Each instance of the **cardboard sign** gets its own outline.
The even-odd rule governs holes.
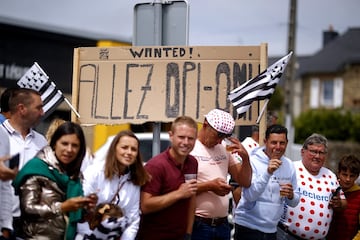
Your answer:
[[[246,116],[238,119],[230,101],[226,98],[229,92],[251,78],[256,76],[267,67],[267,44],[262,44],[258,46],[234,46],[208,47],[202,46],[192,47],[176,46],[110,47],[104,48],[96,47],[76,48],[74,52],[73,103],[80,115],[79,121],[83,124],[120,124],[127,123],[138,124],[150,121],[161,122],[171,122],[177,117],[183,115],[192,116],[197,122],[202,122],[206,113],[214,108],[224,109],[232,113],[238,124],[248,125],[254,124],[259,114],[259,102],[254,103]]]

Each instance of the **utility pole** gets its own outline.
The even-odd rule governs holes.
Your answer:
[[[288,52],[293,51],[292,57],[291,57],[286,69],[285,76],[285,112],[284,110],[285,116],[285,125],[288,130],[288,138],[289,142],[288,146],[286,150],[286,156],[292,156],[292,146],[294,142],[295,137],[295,133],[292,122],[293,122],[293,106],[294,99],[293,95],[295,91],[294,90],[295,70],[296,56],[296,52],[295,50],[296,46],[295,42],[296,38],[296,24],[297,0],[290,0],[289,26],[288,29]]]
[[[292,112],[293,104],[293,99],[295,74],[296,52],[295,50],[296,46],[295,42],[296,40],[296,34],[297,22],[296,18],[297,8],[297,0],[290,0],[290,6],[288,32],[288,50],[287,55],[290,51],[294,51],[293,52],[292,56],[287,66],[285,74],[285,101],[284,112],[287,118],[290,117],[290,122],[293,117],[293,110]],[[291,121],[290,124],[291,127]]]

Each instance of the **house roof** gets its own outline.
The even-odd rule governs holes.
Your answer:
[[[307,57],[300,62],[298,60],[299,66],[299,72],[296,74],[301,76],[309,74],[318,73],[332,73],[342,71],[347,65],[356,63],[360,63],[360,28],[349,28],[343,35],[339,36],[324,46],[324,48],[319,51],[312,56],[311,57]]]

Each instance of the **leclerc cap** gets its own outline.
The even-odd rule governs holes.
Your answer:
[[[217,131],[221,133],[223,133],[227,135],[231,135],[234,129],[235,123],[235,122],[233,118],[229,113],[219,109],[214,109],[209,112],[209,113],[205,115],[205,117],[208,123]]]

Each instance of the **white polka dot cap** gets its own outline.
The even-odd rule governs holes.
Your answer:
[[[229,113],[222,110],[216,109],[212,109],[205,117],[208,123],[217,131],[226,134],[230,134],[234,131],[235,122],[233,118]]]

